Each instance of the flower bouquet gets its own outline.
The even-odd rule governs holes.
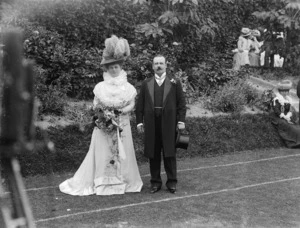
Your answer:
[[[111,133],[117,130],[118,127],[119,129],[120,134],[123,130],[120,124],[120,118],[119,118],[122,113],[122,112],[119,108],[115,107],[110,107],[100,106],[102,107],[97,106],[94,110],[96,113],[96,118],[95,123],[98,128],[103,130],[107,133]]]

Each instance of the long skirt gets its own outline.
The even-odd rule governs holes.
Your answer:
[[[288,148],[300,148],[300,125],[295,124],[291,124],[289,123],[285,120],[277,117],[272,122],[276,129],[277,129],[278,133],[281,138],[285,143]]]
[[[90,145],[89,150],[81,165],[73,177],[65,181],[58,186],[61,192],[72,195],[77,195],[81,196],[94,194],[99,195],[104,195],[123,194],[126,192],[140,192],[143,185],[138,168],[136,160],[131,131],[130,123],[128,114],[121,117],[121,120],[124,125],[123,131],[119,139],[116,138],[116,134],[113,136],[96,127],[94,128]],[[122,146],[122,151],[125,152],[123,158],[118,155],[120,151],[117,150],[121,148],[117,145],[120,138]]]
[[[249,56],[250,66],[260,66],[260,55],[253,52],[249,52]]]

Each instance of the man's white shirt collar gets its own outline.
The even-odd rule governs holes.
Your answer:
[[[155,79],[159,86],[161,86],[163,83],[166,77],[166,72],[162,74],[160,78],[156,73],[155,75]]]

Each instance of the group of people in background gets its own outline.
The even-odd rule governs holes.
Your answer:
[[[262,37],[261,32],[257,29],[252,30],[248,28],[242,28],[241,33],[238,39],[237,48],[233,50],[234,55],[233,60],[233,69],[239,70],[241,66],[247,65],[252,66],[265,66],[263,65],[269,66],[270,62],[272,61],[269,56],[270,49],[268,45],[264,44],[265,43]],[[284,59],[278,54],[274,54],[274,67],[282,67]],[[283,34],[278,34],[276,38],[283,38]]]

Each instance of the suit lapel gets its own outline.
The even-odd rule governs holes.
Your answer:
[[[154,80],[155,80],[153,76],[148,82],[147,84],[149,93],[151,98],[152,104],[153,109],[154,107]]]
[[[168,76],[166,76],[164,85],[164,89],[163,102],[163,108],[165,105],[167,97],[170,92],[171,88],[172,87],[171,82]]]

